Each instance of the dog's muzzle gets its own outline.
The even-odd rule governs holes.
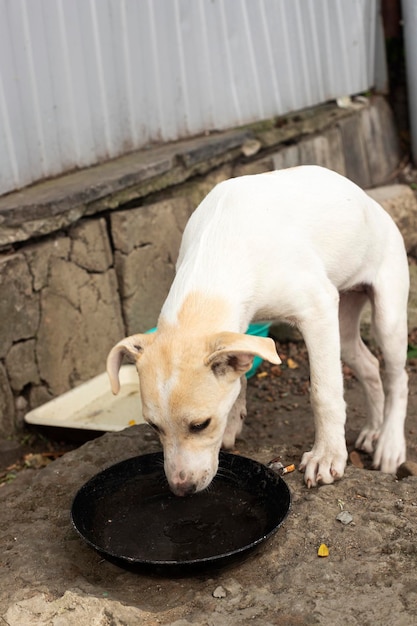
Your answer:
[[[213,477],[207,469],[202,475],[196,478],[194,474],[186,474],[183,470],[174,476],[167,476],[170,488],[174,494],[181,497],[188,496],[203,490],[208,487],[211,482]]]

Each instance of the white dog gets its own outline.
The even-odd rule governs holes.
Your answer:
[[[179,256],[176,276],[159,317],[157,333],[128,336],[114,347],[108,356],[108,371],[114,394],[119,390],[118,372],[124,354],[135,360],[139,376],[144,418],[159,434],[164,450],[165,473],[173,493],[184,495],[207,488],[216,473],[220,446],[231,447],[240,430],[244,407],[242,384],[256,354],[272,363],[280,363],[273,340],[243,334],[251,321],[279,319],[298,326],[308,349],[311,377],[311,398],[316,434],[312,450],[303,454],[301,465],[308,487],[331,482],[343,476],[347,455],[344,430],[345,414],[341,357],[364,386],[368,417],[355,445],[373,454],[374,466],[392,474],[405,459],[404,422],[407,408],[408,378],[405,369],[407,345],[407,304],[409,285],[408,263],[402,237],[389,215],[359,187],[335,172],[316,166],[303,166],[269,173],[231,179],[217,185],[200,204],[186,225]],[[359,336],[360,314],[368,298],[372,303],[374,332],[385,359],[385,399],[376,358],[368,350]]]

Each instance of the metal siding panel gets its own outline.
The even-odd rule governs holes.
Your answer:
[[[82,17],[80,24],[82,31],[82,42],[87,74],[89,100],[85,103],[90,107],[95,148],[99,158],[110,158],[112,151],[111,130],[109,124],[109,108],[113,104],[107,97],[107,89],[111,90],[111,97],[116,96],[108,66],[104,67],[103,56],[103,47],[105,53],[105,43],[108,39],[108,5],[107,0],[101,0],[101,5],[99,11],[95,0],[90,0],[86,3],[79,0],[78,4],[80,13]],[[107,75],[105,83],[105,71]],[[86,6],[89,10],[84,10]]]
[[[50,71],[50,55],[52,51],[48,45],[47,37],[48,31],[47,27],[48,21],[44,15],[45,3],[40,0],[34,2],[26,3],[26,11],[21,11],[24,16],[24,34],[27,44],[27,62],[29,70],[33,105],[35,110],[36,130],[38,142],[39,156],[43,175],[48,176],[58,174],[62,167],[62,156],[60,151],[59,138],[60,129],[57,122],[56,111],[56,89],[54,89],[54,82],[57,74]]]
[[[160,128],[161,115],[159,109],[160,98],[155,98],[159,91],[159,79],[155,56],[153,52],[153,32],[151,27],[150,2],[143,1],[139,3],[135,0],[128,0],[125,4],[128,40],[125,46],[125,53],[129,60],[129,67],[125,69],[126,73],[126,81],[131,92],[132,101],[131,105],[133,114],[132,123],[136,137],[135,146],[147,145],[155,135],[155,129]]]
[[[5,0],[3,18],[9,32],[7,37],[8,49],[5,56],[2,60],[2,70],[4,85],[4,93],[6,98],[10,124],[13,136],[14,150],[19,167],[19,185],[22,179],[26,183],[25,175],[28,171],[34,179],[42,177],[43,173],[41,161],[38,148],[39,144],[37,133],[36,97],[33,97],[30,71],[27,61],[27,41],[24,35],[24,25],[26,8],[22,2],[12,2]]]
[[[295,60],[291,55],[289,30],[287,26],[288,21],[287,16],[289,5],[282,2],[277,2],[276,11],[271,11],[271,0],[268,0],[268,5],[269,21],[271,36],[271,41],[274,47],[274,62],[279,91],[281,95],[282,107],[283,112],[291,110],[295,110],[296,92],[295,78],[296,74]]]
[[[263,62],[260,60],[258,64],[259,71],[263,79],[264,87],[264,92],[270,93],[269,104],[267,107],[267,113],[268,117],[274,114],[274,110],[284,110],[282,97],[279,88],[277,77],[277,67],[274,62],[274,46],[273,41],[274,37],[274,33],[270,31],[267,6],[266,0],[260,0],[258,7],[260,20],[260,26],[257,35],[260,46],[264,46],[263,58]],[[249,3],[248,8],[253,10],[256,6],[252,3]]]
[[[215,110],[215,122],[217,128],[222,128],[230,116],[235,117],[237,126],[242,120],[240,101],[236,83],[234,76],[233,55],[233,48],[235,44],[236,33],[233,28],[233,24],[228,24],[227,11],[223,0],[218,0],[217,7],[212,4],[212,19],[208,22],[210,38],[211,53],[214,58],[213,68],[213,78],[216,97],[214,102]]]
[[[412,153],[414,164],[417,164],[417,5],[415,0],[402,0],[402,8],[404,20],[405,52],[407,77],[408,79],[408,102],[410,114],[411,136],[411,141]]]
[[[191,37],[188,39],[190,48],[187,57],[189,66],[193,68],[194,82],[196,89],[200,96],[196,101],[198,102],[198,109],[194,106],[195,116],[193,127],[194,132],[198,132],[198,121],[201,125],[200,128],[208,129],[215,128],[215,120],[214,105],[216,98],[213,76],[211,46],[212,40],[208,31],[207,19],[205,13],[205,0],[197,0],[192,4],[193,8],[197,7],[196,15],[191,32]],[[195,61],[196,49],[199,54],[199,66]],[[184,6],[186,6],[186,0],[184,0]]]
[[[0,194],[42,178],[78,167],[84,167],[154,142],[167,141],[216,129],[220,130],[293,111],[344,95],[370,89],[375,79],[375,40],[378,0],[177,0],[0,0]]]
[[[260,88],[254,58],[254,42],[248,22],[247,4],[245,0],[239,0],[239,11],[236,10],[236,3],[231,3],[223,0],[227,33],[226,37],[230,37],[230,73],[234,84],[240,123],[255,119],[261,119],[265,117],[262,101],[260,97]]]
[[[52,62],[56,65],[50,70],[60,75],[60,82],[58,90],[59,98],[56,103],[60,124],[63,131],[62,148],[72,167],[80,167],[90,165],[97,159],[93,131],[92,112],[89,103],[89,96],[90,86],[87,78],[85,57],[80,25],[83,21],[83,17],[78,6],[78,2],[68,2],[64,0],[51,0],[51,5],[56,4],[56,36],[60,39],[55,41],[51,55]],[[50,16],[54,7],[49,6]],[[52,29],[55,25],[51,18]]]
[[[25,165],[23,159],[19,161],[15,143],[22,144],[24,140],[22,136],[22,129],[20,124],[15,128],[12,122],[12,114],[16,116],[20,104],[17,93],[14,66],[8,54],[11,45],[6,3],[5,0],[0,0],[0,9],[3,19],[0,19],[0,143],[0,190],[13,188],[18,186],[20,182],[20,168]]]
[[[177,81],[175,64],[172,60],[171,55],[172,40],[173,6],[171,2],[163,6],[160,0],[148,0],[149,16],[153,67],[152,76],[147,73],[146,77],[153,89],[153,98],[149,102],[151,112],[155,102],[157,115],[152,129],[151,140],[158,141],[168,141],[175,138],[174,125],[179,123],[180,114],[177,110],[178,96],[176,92],[176,85]],[[174,56],[177,57],[176,50],[172,50]],[[170,109],[175,115],[168,115]]]
[[[74,161],[81,152],[76,141],[78,124],[73,113],[73,90],[67,85],[68,67],[68,51],[66,47],[66,31],[62,29],[63,24],[60,15],[62,1],[47,0],[41,3],[42,27],[44,31],[45,65],[51,85],[49,96],[52,107],[53,122],[55,135],[54,139],[56,158],[56,166],[60,164],[63,168],[68,169],[74,167]],[[44,94],[43,93],[41,98],[45,101]]]

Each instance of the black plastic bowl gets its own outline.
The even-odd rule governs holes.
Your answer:
[[[208,489],[188,497],[177,497],[170,491],[164,473],[162,452],[132,458],[112,466],[93,477],[79,490],[73,502],[71,514],[74,527],[83,539],[104,557],[122,567],[130,569],[150,569],[159,574],[185,574],[193,569],[200,569],[212,566],[223,566],[236,559],[245,556],[276,532],[288,513],[290,506],[290,492],[284,480],[263,465],[251,459],[221,452],[219,460],[219,471]]]

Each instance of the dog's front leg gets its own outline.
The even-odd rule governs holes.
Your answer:
[[[304,480],[308,487],[331,483],[343,476],[347,458],[345,435],[346,410],[343,395],[343,380],[340,356],[340,341],[338,321],[338,295],[334,294],[331,298],[324,301],[320,307],[316,305],[312,314],[301,321],[300,326],[309,354],[311,385],[311,400],[315,424],[315,441],[311,451],[304,453],[299,467],[305,474]]]
[[[228,419],[222,443],[222,447],[226,449],[231,449],[234,447],[236,438],[241,432],[244,420],[246,416],[246,392],[247,384],[246,377],[242,376],[240,380],[241,386],[240,392],[228,416]]]

